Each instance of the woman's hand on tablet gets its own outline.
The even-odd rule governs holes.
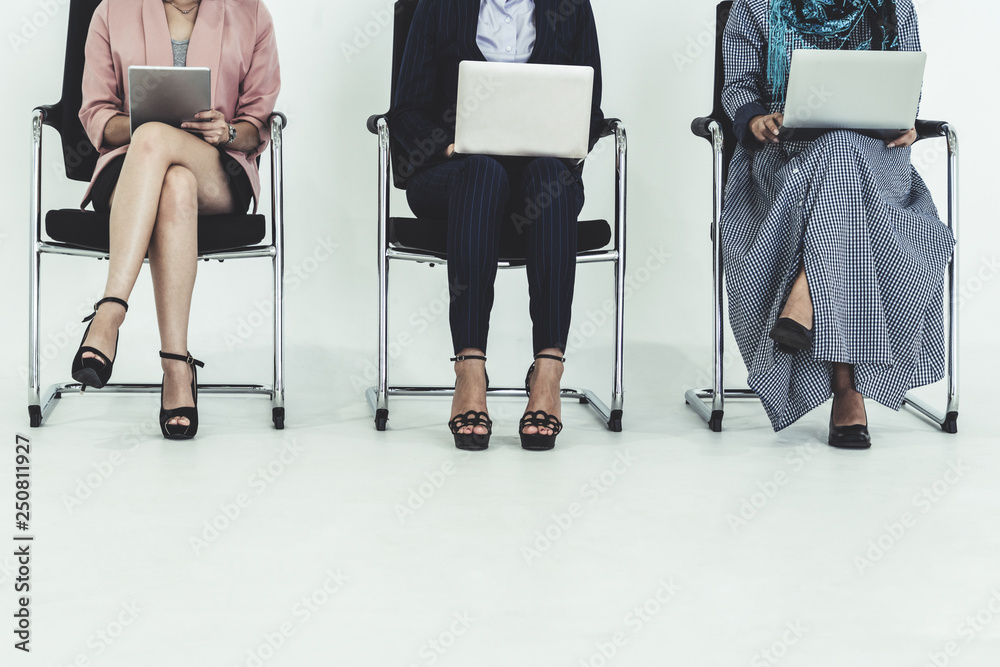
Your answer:
[[[783,122],[783,114],[780,113],[758,116],[751,119],[749,126],[757,140],[763,143],[779,143],[778,133]]]
[[[209,110],[194,115],[198,122],[188,122],[181,125],[182,129],[200,135],[207,142],[215,146],[219,146],[229,142],[229,125],[221,111]]]
[[[917,134],[915,129],[911,129],[893,140],[887,142],[887,148],[904,147],[908,147],[917,141]]]

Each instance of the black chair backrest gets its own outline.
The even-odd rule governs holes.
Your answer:
[[[712,118],[718,122],[723,129],[725,140],[723,171],[724,179],[728,173],[729,164],[735,151],[737,140],[733,130],[732,123],[722,104],[722,93],[725,81],[725,73],[723,47],[723,36],[733,5],[733,0],[726,0],[717,5],[717,22],[715,76]]]
[[[61,137],[64,161],[67,177],[79,181],[89,181],[93,173],[99,154],[87,136],[79,119],[79,113],[82,103],[82,80],[84,68],[86,42],[92,17],[101,0],[71,0],[70,5],[61,98],[57,104],[46,107],[45,124],[57,130]]]
[[[407,42],[418,0],[396,0],[394,11],[394,15],[391,92],[390,107],[394,104],[400,72]],[[408,175],[400,165],[409,165],[408,155],[393,141],[391,149],[394,185],[400,189],[405,189]]]

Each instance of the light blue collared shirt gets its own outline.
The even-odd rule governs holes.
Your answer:
[[[481,4],[477,35],[477,44],[487,60],[493,62],[503,62],[526,63],[531,55],[536,41],[535,10],[534,0],[481,0]]]

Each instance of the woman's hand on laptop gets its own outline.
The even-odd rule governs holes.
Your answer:
[[[453,143],[448,146],[444,152],[445,158],[450,158],[454,156],[455,150],[455,144]]]
[[[779,143],[778,134],[783,122],[783,114],[780,113],[758,116],[751,119],[750,124],[750,128],[756,138],[763,143]]]
[[[223,114],[218,111],[210,110],[197,113],[195,117],[199,122],[188,122],[181,125],[182,129],[201,136],[207,142],[215,146],[223,145],[229,141],[229,126]]]
[[[917,139],[917,134],[915,129],[911,129],[893,140],[887,142],[887,148],[904,147],[910,147]]]

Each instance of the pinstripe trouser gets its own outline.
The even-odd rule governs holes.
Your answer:
[[[450,309],[450,322],[455,352],[468,348],[486,350],[499,253],[501,234],[524,235],[534,352],[553,347],[565,350],[569,332],[576,271],[577,222],[584,203],[584,188],[577,175],[560,160],[552,158],[497,158],[476,155],[455,157],[450,161],[423,169],[410,177],[406,193],[411,208],[418,217],[448,219],[448,275],[453,294]]]

